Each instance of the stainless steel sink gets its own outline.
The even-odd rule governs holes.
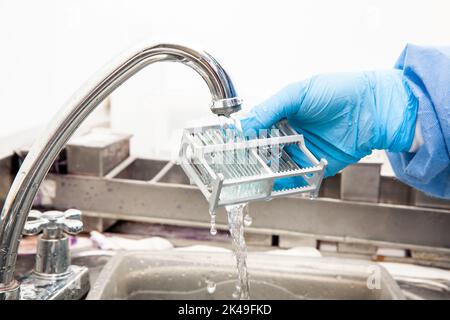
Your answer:
[[[236,277],[236,272],[233,258],[230,253],[209,253],[172,250],[164,252],[124,252],[116,254],[105,266],[88,294],[87,299],[231,299]],[[251,299],[404,299],[403,293],[387,271],[379,265],[364,261],[329,258],[306,258],[260,253],[249,253],[248,266],[250,275]],[[211,295],[206,288],[206,281],[216,282],[216,290]],[[375,288],[369,288],[366,282],[376,276]]]

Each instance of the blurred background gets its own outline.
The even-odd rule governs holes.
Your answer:
[[[141,41],[175,41],[198,47],[212,53],[231,73],[240,95],[245,101],[244,109],[248,109],[269,96],[286,84],[318,73],[336,71],[349,71],[392,67],[406,43],[437,45],[450,43],[450,21],[448,17],[450,2],[443,0],[417,1],[359,0],[331,1],[244,1],[232,0],[213,4],[209,1],[112,1],[108,0],[64,1],[16,1],[0,0],[0,149],[13,148],[19,137],[32,140],[41,126],[46,124],[64,103],[91,75],[119,53]],[[180,130],[194,120],[212,116],[208,109],[210,98],[206,85],[193,71],[180,65],[168,64],[156,64],[139,73],[113,94],[102,109],[91,116],[91,121],[107,121],[113,129],[133,133],[132,153],[157,158],[168,159],[178,150]]]

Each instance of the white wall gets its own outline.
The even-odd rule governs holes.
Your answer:
[[[245,109],[259,102],[287,83],[321,72],[391,67],[407,41],[422,44],[450,44],[450,2],[445,0],[413,1],[409,0],[285,1],[250,1],[230,0],[217,3],[210,1],[129,1],[88,0],[84,1],[40,1],[0,0],[0,138],[31,127],[45,124],[74,91],[95,71],[123,49],[145,39],[177,39],[184,43],[194,43],[215,55],[231,73],[241,97],[245,99]],[[119,130],[135,133],[132,149],[134,153],[167,158],[171,154],[170,147],[177,148],[177,133],[188,121],[201,117],[209,117],[209,93],[201,78],[182,65],[161,64],[148,67],[112,94],[111,125]]]

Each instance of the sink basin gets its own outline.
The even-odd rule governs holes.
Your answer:
[[[92,287],[86,299],[232,299],[236,277],[234,261],[231,253],[211,253],[174,250],[163,252],[122,252],[115,255],[105,266]],[[404,299],[404,295],[396,283],[385,269],[376,264],[363,261],[332,258],[308,258],[260,253],[249,253],[248,266],[250,277],[251,299]],[[216,290],[211,294],[206,288],[206,281],[216,282]],[[370,277],[376,277],[376,288],[369,289],[367,282]]]

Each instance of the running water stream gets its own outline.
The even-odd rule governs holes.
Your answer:
[[[237,269],[237,277],[236,290],[233,294],[234,298],[243,300],[250,299],[248,270],[247,269],[247,249],[244,234],[244,228],[245,224],[244,211],[248,204],[239,204],[237,205],[227,206],[226,209],[228,217],[228,221],[229,229],[232,240],[232,247]]]
[[[233,298],[244,300],[250,299],[249,277],[247,267],[247,248],[244,235],[244,228],[250,226],[252,222],[252,219],[248,213],[248,209],[247,202],[243,204],[239,204],[227,206],[225,208],[227,212],[229,230],[232,241],[232,248],[234,257],[236,262],[237,274],[236,290],[233,294]],[[235,119],[223,119],[221,116],[220,120],[221,129],[229,129],[231,124],[239,133],[233,139],[242,139],[243,135],[241,131],[239,121]],[[216,214],[215,212],[211,212],[211,234],[214,235],[218,233],[215,226]],[[236,161],[242,161],[240,153],[236,153],[232,158]],[[232,189],[232,192],[248,192],[251,190],[242,190],[240,187],[236,190]],[[237,163],[243,165],[246,163]]]

